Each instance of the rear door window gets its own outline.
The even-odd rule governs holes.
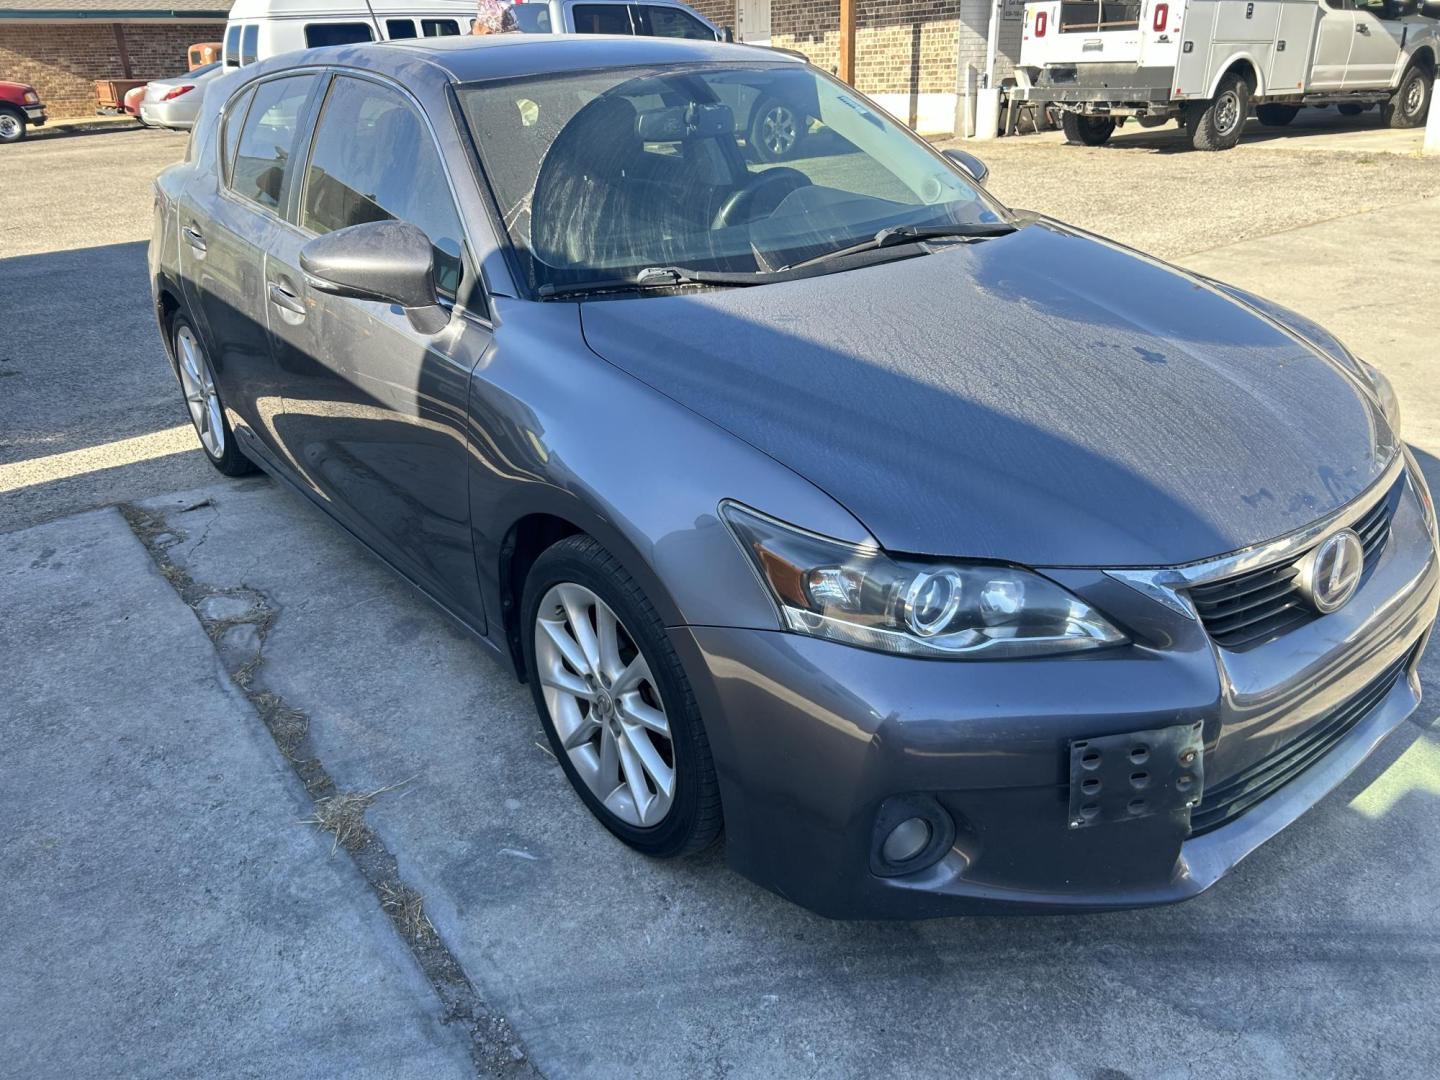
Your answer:
[[[677,8],[658,5],[641,5],[636,9],[641,15],[640,33],[652,36],[714,41],[716,37],[714,32],[705,24],[693,16]]]
[[[386,21],[387,37],[392,40],[411,39],[418,37],[413,19],[397,19],[393,18]]]
[[[458,22],[453,19],[421,19],[423,37],[459,36],[460,30]]]
[[[230,178],[231,167],[235,159],[241,132],[248,108],[254,93],[253,88],[247,90],[226,107],[225,118],[223,159],[221,164],[222,176],[227,184]]]
[[[632,35],[636,32],[633,27],[629,5],[619,4],[575,4],[572,9],[576,33]]]
[[[315,75],[301,75],[267,81],[257,86],[241,132],[231,173],[231,189],[238,195],[268,209],[278,210],[289,170],[302,110],[316,80]]]
[[[244,26],[241,39],[240,62],[242,66],[256,62],[258,55],[258,23]]]
[[[441,294],[454,298],[461,281],[461,226],[438,149],[418,111],[395,90],[370,81],[341,76],[335,79],[318,122],[305,179],[300,226],[320,234],[363,223],[396,220],[409,222],[425,232],[434,247],[435,282]]]
[[[307,47],[322,47],[369,42],[373,40],[373,33],[370,25],[362,22],[309,23],[304,28]]]
[[[513,21],[514,29],[526,33],[552,33],[552,24],[548,4],[538,3],[513,4],[507,9],[506,18]]]

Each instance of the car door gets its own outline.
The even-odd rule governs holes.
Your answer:
[[[1356,35],[1356,13],[1353,8],[1353,0],[1320,0],[1320,17],[1317,33],[1315,53],[1308,90],[1337,90],[1343,87],[1352,42]]]
[[[1354,33],[1346,69],[1344,88],[1352,90],[1379,89],[1390,88],[1400,58],[1403,24],[1398,20],[1380,19],[1375,13],[1384,9],[1380,3],[1372,4],[1361,3],[1354,13]]]
[[[287,220],[279,225],[265,264],[268,324],[284,400],[278,427],[288,460],[303,485],[333,513],[395,565],[478,627],[484,626],[470,539],[466,410],[470,374],[490,341],[489,323],[469,307],[484,303],[465,264],[463,231],[440,151],[421,108],[397,87],[372,77],[346,74],[333,77],[320,108]],[[401,309],[390,304],[333,296],[308,287],[300,267],[300,250],[313,237],[355,224],[398,219],[418,226],[433,241],[437,289],[451,314],[450,325],[437,336],[418,332]]]
[[[263,272],[264,255],[274,238],[289,176],[287,169],[301,116],[318,80],[310,73],[252,83],[226,103],[222,115],[221,161],[192,184],[179,202],[181,284],[190,312],[197,318],[226,403],[239,418],[238,434],[270,442],[269,423],[279,404],[276,374],[269,344]]]

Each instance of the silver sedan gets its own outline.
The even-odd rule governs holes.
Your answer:
[[[140,119],[146,125],[178,130],[190,130],[199,112],[206,85],[209,81],[222,73],[222,65],[217,62],[203,66],[178,77],[153,81],[148,84],[140,108]]]

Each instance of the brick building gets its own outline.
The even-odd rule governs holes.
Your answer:
[[[968,64],[984,71],[992,0],[856,0],[855,85],[893,114],[925,133],[953,130],[958,87],[964,87],[963,70]],[[738,40],[765,42],[803,52],[817,65],[833,71],[838,64],[839,0],[686,0],[715,24],[734,28]],[[1023,0],[1004,0],[997,41],[997,80],[1010,74],[1019,55]]]
[[[186,71],[186,47],[194,43],[220,40],[231,0],[0,0],[0,79],[34,84],[53,119],[94,115],[96,105],[94,82],[103,79],[154,79]]]

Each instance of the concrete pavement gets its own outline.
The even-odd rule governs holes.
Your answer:
[[[0,872],[6,895],[6,927],[0,941],[0,1075],[29,1077],[176,1076],[454,1077],[475,1075],[466,1031],[447,1022],[439,1001],[344,853],[332,857],[329,841],[304,822],[312,803],[225,672],[209,638],[115,509],[94,512],[0,537],[0,656],[4,657],[0,759]]]

